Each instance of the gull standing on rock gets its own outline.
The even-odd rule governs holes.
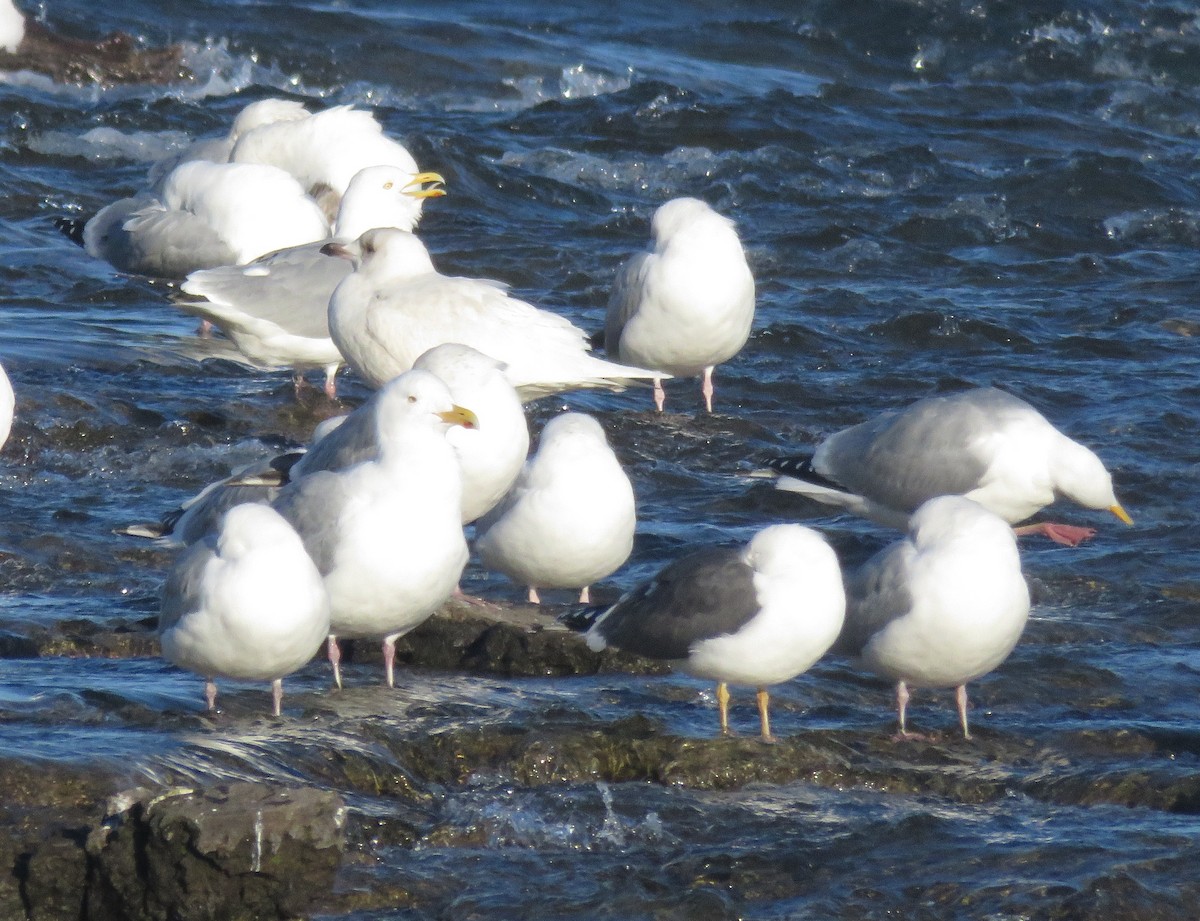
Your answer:
[[[1128,525],[1133,523],[1114,494],[1111,476],[1095,453],[1061,433],[1027,402],[994,388],[976,388],[952,395],[925,398],[898,412],[887,413],[828,437],[811,455],[771,459],[768,463],[779,489],[801,493],[824,504],[837,506],[890,527],[905,528],[909,515],[923,502],[938,495],[965,495],[1014,525],[1063,496],[1087,508],[1108,510]],[[1040,533],[1059,543],[1073,546],[1094,534],[1094,529],[1051,523],[1018,527],[1018,535]]]
[[[504,363],[510,381],[525,401],[564,390],[597,387],[620,390],[629,379],[657,377],[660,373],[614,363],[591,356],[584,332],[562,317],[509,296],[505,285],[490,280],[445,276],[436,271],[426,247],[413,235],[394,228],[376,228],[365,233],[355,243],[326,245],[324,253],[353,260],[355,269],[336,289],[329,303],[329,327],[332,338],[348,362],[368,384],[377,387],[413,366],[417,357],[430,348],[450,341],[468,345]]]
[[[158,627],[163,657],[206,678],[206,699],[209,711],[215,709],[217,677],[272,681],[273,714],[281,715],[282,678],[311,661],[329,632],[329,602],[322,579],[295,531],[277,512],[262,504],[242,504],[227,511],[217,532],[189,548],[171,570],[164,587]]]
[[[181,286],[182,295],[173,299],[177,306],[218,326],[255,366],[266,368],[292,367],[299,389],[302,369],[316,367],[325,370],[325,394],[336,399],[335,376],[344,359],[329,335],[328,307],[331,294],[352,269],[346,261],[323,256],[320,249],[331,240],[327,239],[276,251],[245,265],[230,265],[192,272]],[[332,241],[351,242],[373,227],[397,227],[410,231],[419,220],[423,200],[444,194],[442,177],[434,172],[413,174],[395,166],[372,166],[359,171],[351,181],[338,210]]]
[[[608,305],[605,332],[605,352],[623,362],[659,370],[678,377],[702,375],[702,392],[708,412],[712,412],[713,368],[737,355],[750,335],[755,305],[755,284],[733,222],[696,198],[678,198],[659,206],[652,221],[653,249],[633,256],[617,274]],[[666,398],[659,378],[655,378],[654,393],[657,409],[662,412]]]
[[[966,684],[992,671],[1008,657],[1023,632],[1030,609],[1030,596],[1022,572],[1015,534],[1005,521],[977,503],[959,496],[941,496],[925,502],[911,517],[907,537],[884,549],[846,579],[848,604],[845,626],[834,650],[853,656],[865,669],[895,682],[900,736],[907,737],[906,712],[910,687],[954,687],[959,718],[964,737],[969,739]]]
[[[633,487],[613,452],[598,421],[582,413],[566,413],[549,420],[543,431],[536,454],[527,461],[511,491],[492,511],[477,522],[475,548],[485,566],[529,587],[529,603],[540,603],[538,588],[581,588],[580,602],[588,602],[590,584],[612,573],[623,564],[631,552],[636,522]]]
[[[587,644],[595,652],[611,646],[646,657],[671,660],[690,675],[716,681],[721,734],[728,734],[729,683],[756,688],[762,738],[773,741],[769,720],[769,686],[785,682],[808,670],[830,648],[842,627],[846,604],[840,567],[834,551],[819,533],[797,524],[780,524],[762,530],[743,548],[706,548],[672,562],[650,580],[620,598],[614,606],[567,613],[562,619],[571,628],[585,632]]]
[[[294,525],[325,580],[332,607],[328,649],[337,685],[341,685],[337,637],[382,637],[387,685],[394,686],[394,640],[429,618],[453,593],[469,555],[461,521],[461,472],[445,433],[450,425],[475,425],[474,413],[454,404],[447,387],[431,373],[415,369],[395,379],[387,388],[399,411],[378,416],[379,457],[336,471],[320,471],[300,477],[281,492],[274,506]],[[348,422],[325,437],[335,436]]]

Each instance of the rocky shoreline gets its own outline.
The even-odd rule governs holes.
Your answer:
[[[320,783],[159,774],[158,782],[129,786],[130,771],[95,765],[28,761],[0,754],[0,859],[10,872],[0,875],[0,919],[212,919],[294,918],[319,909],[323,917],[422,903],[422,894],[371,876],[372,852],[378,847],[473,846],[481,831],[461,828],[440,813],[440,792],[498,776],[517,789],[586,783],[647,783],[701,790],[734,790],[755,784],[803,783],[834,789],[919,794],[962,804],[986,804],[1017,796],[1065,805],[1126,807],[1189,814],[1200,812],[1200,776],[1174,763],[1174,753],[1192,742],[1143,731],[1064,733],[1047,743],[978,727],[978,738],[968,743],[949,731],[928,741],[896,742],[884,731],[812,730],[766,745],[754,737],[704,738],[678,736],[636,713],[613,719],[567,706],[549,709],[536,727],[498,719],[435,732],[421,731],[420,720],[386,721],[300,694],[301,722],[318,724],[299,759],[298,774]],[[484,676],[562,676],[665,671],[663,665],[612,652],[595,654],[536,608],[454,603],[398,644],[399,661],[416,670],[456,670]],[[1116,870],[1086,888],[1058,887],[1030,917],[1049,919],[1186,919],[1200,898],[1200,881],[1188,891],[1162,892]],[[153,620],[99,627],[83,621],[4,640],[3,656],[133,657],[154,655]],[[196,726],[212,731],[246,716],[240,703],[235,714],[195,715]],[[940,898],[969,899],[970,891],[949,885]],[[391,803],[390,815],[370,804]],[[378,655],[360,643],[359,656]]]

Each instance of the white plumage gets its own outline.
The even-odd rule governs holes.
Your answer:
[[[529,601],[539,603],[538,588],[582,588],[581,601],[588,600],[588,585],[614,572],[630,556],[636,523],[633,487],[606,439],[602,426],[592,417],[577,413],[566,413],[549,420],[543,431],[536,454],[527,461],[510,493],[490,513],[477,522],[475,548],[485,566],[529,587]]]
[[[192,272],[180,287],[186,296],[176,298],[177,306],[220,327],[254,366],[266,368],[292,367],[298,373],[308,367],[325,370],[325,390],[332,400],[336,395],[335,376],[344,359],[328,333],[328,304],[334,289],[352,270],[345,260],[327,258],[320,252],[327,239],[316,242],[275,251],[245,265],[230,265]],[[426,198],[443,194],[440,175],[432,173],[414,174],[394,166],[372,166],[357,172],[341,201],[331,239],[351,242],[371,227],[392,226],[410,231],[420,217],[421,202]]]
[[[281,492],[274,505],[296,528],[325,580],[331,603],[330,656],[340,686],[336,637],[382,637],[387,684],[393,686],[394,641],[426,619],[452,594],[469,555],[461,523],[461,476],[455,454],[444,434],[450,424],[475,424],[475,415],[454,404],[445,385],[429,372],[412,371],[391,382],[386,388],[398,411],[377,416],[378,457],[337,471],[320,471],[299,477]],[[349,424],[345,423],[314,445],[314,451]]]
[[[488,280],[445,276],[437,272],[425,247],[416,237],[397,229],[371,229],[351,245],[330,244],[324,251],[354,260],[355,270],[336,289],[329,303],[329,332],[349,364],[369,383],[375,387],[410,368],[420,354],[447,341],[466,344],[504,363],[509,380],[525,400],[564,390],[591,387],[620,389],[628,378],[653,378],[657,373],[604,361],[589,354],[585,334],[566,319],[509,296],[504,285]]]
[[[216,677],[272,681],[274,713],[279,716],[282,696],[282,678],[310,661],[329,632],[329,605],[322,579],[295,531],[271,507],[253,504],[235,506],[226,513],[217,532],[188,549],[172,569],[164,586],[159,627],[162,654],[168,661],[206,677],[206,697],[209,709],[215,708]]]
[[[15,409],[15,395],[9,378],[4,368],[0,364],[0,449],[4,446],[11,431]]]
[[[972,500],[957,496],[943,496],[926,501],[911,517],[907,537],[876,554],[847,580],[848,606],[845,627],[837,648],[857,658],[863,667],[896,683],[900,733],[905,735],[908,687],[954,687],[963,735],[969,739],[966,684],[992,671],[1007,658],[1022,634],[1030,608],[1029,592],[1023,576],[1014,533],[1004,520]]]
[[[617,275],[608,304],[605,333],[605,352],[623,362],[658,370],[676,376],[702,376],[702,391],[708,411],[712,412],[712,375],[715,367],[736,355],[748,340],[754,315],[755,284],[733,222],[696,198],[678,198],[659,206],[652,221],[653,250],[632,256]],[[655,380],[656,407],[662,411],[665,398],[659,379]]]

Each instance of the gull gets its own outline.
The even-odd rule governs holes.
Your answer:
[[[593,417],[579,413],[563,413],[546,424],[536,453],[526,462],[513,488],[497,506],[476,523],[475,548],[485,566],[529,587],[529,603],[540,603],[538,588],[579,588],[581,602],[589,601],[589,585],[617,570],[631,553],[636,521],[634,494],[629,480],[608,443],[602,427]]]
[[[4,368],[0,364],[0,449],[4,446],[9,436],[14,418],[15,402],[15,397],[10,380]]]
[[[328,650],[337,685],[341,688],[339,637],[382,637],[387,686],[394,686],[395,640],[424,621],[451,596],[469,556],[461,522],[461,476],[454,452],[445,435],[448,425],[476,425],[474,414],[454,403],[445,385],[429,372],[414,370],[388,383],[401,411],[380,417],[379,457],[336,471],[319,471],[300,477],[281,491],[274,507],[293,524],[324,578],[332,606]],[[332,437],[349,422],[325,436]]]
[[[1003,519],[972,500],[959,496],[941,496],[923,503],[911,517],[907,537],[885,548],[847,578],[847,610],[845,626],[834,650],[851,655],[867,670],[895,682],[900,737],[907,737],[906,712],[910,687],[955,687],[958,714],[964,737],[969,739],[966,684],[992,671],[1006,659],[1022,635],[1031,604],[1013,531]]]
[[[162,158],[151,165],[148,176],[150,188],[159,188],[167,175],[182,163],[194,160],[203,160],[218,163],[228,162],[235,143],[246,132],[270,123],[307,118],[311,113],[298,101],[271,97],[249,103],[236,116],[227,134],[223,137],[198,139],[182,150]]]
[[[658,372],[609,362],[589,355],[585,333],[565,318],[509,296],[504,285],[490,280],[445,276],[436,271],[426,247],[412,234],[393,228],[375,228],[350,244],[330,243],[323,252],[353,260],[356,269],[337,287],[329,303],[330,335],[348,362],[369,385],[376,387],[409,368],[420,354],[444,342],[462,342],[506,364],[506,375],[525,401],[564,390],[592,387],[620,390],[629,379],[663,376]]]
[[[106,261],[121,272],[178,280],[198,269],[245,263],[273,251],[329,238],[329,227],[322,211],[293,177],[275,167],[194,160],[180,164],[164,180],[161,193],[145,192],[110,204],[86,221],[59,219],[55,226],[92,256]]]
[[[1014,525],[1063,496],[1087,508],[1108,510],[1128,525],[1133,522],[1115,497],[1111,476],[1095,453],[1061,433],[1027,402],[994,388],[976,388],[952,395],[925,398],[898,412],[888,413],[831,435],[810,455],[769,460],[778,489],[799,492],[819,502],[840,507],[889,527],[904,528],[909,515],[925,500],[942,494],[966,495]],[[1093,529],[1050,523],[1018,527],[1018,535],[1040,533],[1057,542],[1073,546],[1095,533]]]
[[[411,173],[397,167],[383,165],[364,168],[355,175],[341,200],[331,239],[278,250],[244,265],[228,265],[189,273],[174,301],[182,310],[219,326],[254,366],[265,368],[293,367],[297,391],[302,383],[301,371],[315,367],[325,370],[325,394],[336,400],[336,374],[344,359],[329,335],[328,304],[335,287],[353,270],[345,260],[331,259],[321,253],[322,246],[331,241],[350,242],[372,227],[391,226],[410,231],[418,222],[423,199],[444,195],[442,176],[435,173]]]
[[[652,220],[653,250],[632,256],[618,273],[608,302],[604,341],[607,354],[625,362],[670,373],[675,376],[702,376],[702,392],[708,412],[712,412],[713,368],[738,354],[749,337],[755,309],[755,284],[733,222],[695,198],[678,198],[659,206]],[[660,378],[655,378],[654,394],[657,410],[663,411],[665,397]]]
[[[769,686],[785,682],[808,670],[832,646],[843,624],[846,602],[840,567],[834,551],[818,532],[796,524],[779,524],[762,529],[746,545],[735,548],[710,547],[693,552],[667,565],[654,577],[620,598],[614,605],[569,612],[561,618],[571,627],[584,632],[588,647],[597,652],[611,646],[643,656],[669,660],[692,676],[716,681],[720,731],[728,735],[729,684],[756,687],[762,739],[773,741],[769,720]]]
[[[372,113],[345,105],[332,107],[303,118],[274,121],[245,132],[236,141],[230,155],[231,162],[268,164],[284,170],[295,177],[332,219],[353,177],[365,167],[388,164],[414,176],[420,172],[413,156],[401,143],[387,136]]]
[[[271,504],[278,495],[281,488],[289,482],[288,472],[303,456],[303,449],[256,461],[240,468],[228,476],[207,485],[198,493],[164,515],[157,523],[128,525],[113,532],[132,537],[154,539],[159,545],[176,547],[190,546],[215,531],[225,513],[235,506],[248,503]]]
[[[329,631],[329,603],[321,577],[293,528],[268,506],[247,503],[228,510],[217,532],[189,548],[171,570],[163,589],[158,630],[164,659],[205,677],[207,709],[216,709],[216,677],[272,681],[273,715],[281,715],[282,679],[312,660]]]

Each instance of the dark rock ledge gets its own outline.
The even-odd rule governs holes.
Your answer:
[[[385,879],[360,887],[334,884],[357,871],[342,858],[350,847],[360,860],[376,846],[470,846],[470,832],[439,815],[441,792],[487,777],[526,787],[593,782],[642,782],[707,789],[733,789],[754,783],[809,783],[827,787],[937,796],[958,803],[989,803],[1016,795],[1067,805],[1113,804],[1175,813],[1200,813],[1200,775],[1187,766],[1195,761],[1198,739],[1158,735],[1152,730],[1062,733],[1048,739],[1020,738],[979,725],[972,743],[949,731],[929,741],[898,743],[880,728],[803,731],[769,746],[752,737],[684,738],[639,715],[607,721],[569,705],[550,709],[532,726],[503,722],[427,731],[408,721],[342,713],[336,701],[321,693],[300,704],[313,727],[291,751],[292,765],[308,786],[279,781],[226,783],[216,778],[165,779],[159,786],[129,789],[129,773],[118,769],[22,761],[0,752],[0,861],[0,919],[112,921],[294,918],[318,908],[332,915],[398,906],[409,896]],[[611,653],[595,654],[535,608],[453,604],[399,645],[400,660],[415,668],[464,670],[487,675],[552,676],[663,671],[661,664]],[[147,619],[104,626],[82,620],[3,639],[0,657],[153,655],[153,622]],[[1066,888],[1046,918],[1140,917],[1171,920],[1200,890],[1165,901],[1130,880],[1104,877],[1088,891]],[[164,725],[200,717],[163,714]],[[360,644],[357,655],[374,658],[374,644]],[[361,739],[361,747],[338,746],[336,738]]]

